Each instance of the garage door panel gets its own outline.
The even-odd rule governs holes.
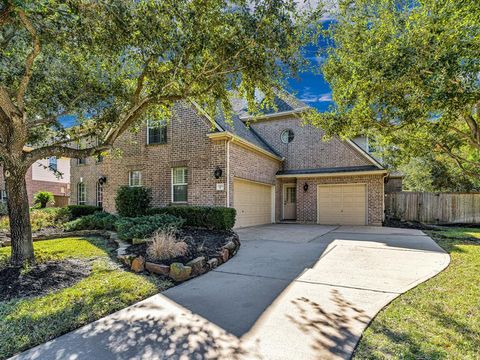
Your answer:
[[[237,228],[271,223],[272,215],[272,186],[270,185],[257,183],[249,181],[236,179],[234,182],[234,199],[233,204],[237,212],[237,217],[235,227]]]
[[[318,185],[317,195],[318,223],[323,224],[358,225],[366,225],[366,184],[348,184],[346,185]]]

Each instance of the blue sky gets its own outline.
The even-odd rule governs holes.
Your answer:
[[[326,111],[332,105],[333,105],[331,88],[324,78],[320,71],[321,62],[325,59],[318,56],[318,49],[328,46],[326,39],[320,39],[318,46],[310,46],[305,49],[305,57],[309,60],[312,71],[304,72],[299,75],[299,79],[289,79],[287,90],[294,94],[297,97],[308,105],[314,107],[320,111]],[[323,22],[323,26],[325,29],[335,20],[331,18],[327,18]]]

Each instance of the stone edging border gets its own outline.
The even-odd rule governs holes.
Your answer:
[[[119,239],[116,232],[103,230],[78,230],[80,231],[62,232],[33,236],[33,241],[44,241],[58,238],[79,236],[83,237],[88,236],[100,236],[116,242],[118,246],[117,250],[117,259],[133,271],[138,273],[146,270],[151,273],[164,276],[168,276],[173,280],[177,282],[181,282],[205,273],[226,262],[236,254],[240,246],[239,236],[235,233],[227,238],[227,242],[214,257],[207,259],[203,256],[195,258],[185,264],[181,263],[173,263],[170,265],[159,264],[148,262],[141,256],[127,254],[126,250],[131,244],[123,240]],[[10,246],[10,240],[6,240],[0,246]]]
[[[205,273],[226,262],[236,254],[240,246],[239,236],[235,232],[234,235],[227,238],[227,243],[221,247],[218,253],[213,257],[208,259],[203,256],[195,258],[185,264],[177,262],[170,265],[159,264],[146,261],[142,256],[130,255],[125,253],[126,247],[123,252],[118,254],[117,258],[134,272],[141,272],[145,270],[151,273],[169,277],[176,282],[181,282]],[[127,247],[131,245],[127,243]]]

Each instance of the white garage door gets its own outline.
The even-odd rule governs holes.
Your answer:
[[[346,184],[344,185],[319,185],[317,192],[317,203],[318,215],[317,220],[319,224],[361,225],[366,225],[366,184]]]
[[[272,223],[272,186],[243,180],[235,179],[233,188],[234,194],[233,204],[237,212],[236,222],[235,227],[237,228]]]

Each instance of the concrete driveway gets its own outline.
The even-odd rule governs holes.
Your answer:
[[[449,264],[449,257],[434,241],[418,230],[371,227],[346,227],[278,224],[238,230],[242,244],[239,253],[227,263],[200,277],[168,290],[75,331],[19,355],[16,359],[276,359],[344,359],[350,357],[361,334],[378,311],[397,296],[440,272]]]

